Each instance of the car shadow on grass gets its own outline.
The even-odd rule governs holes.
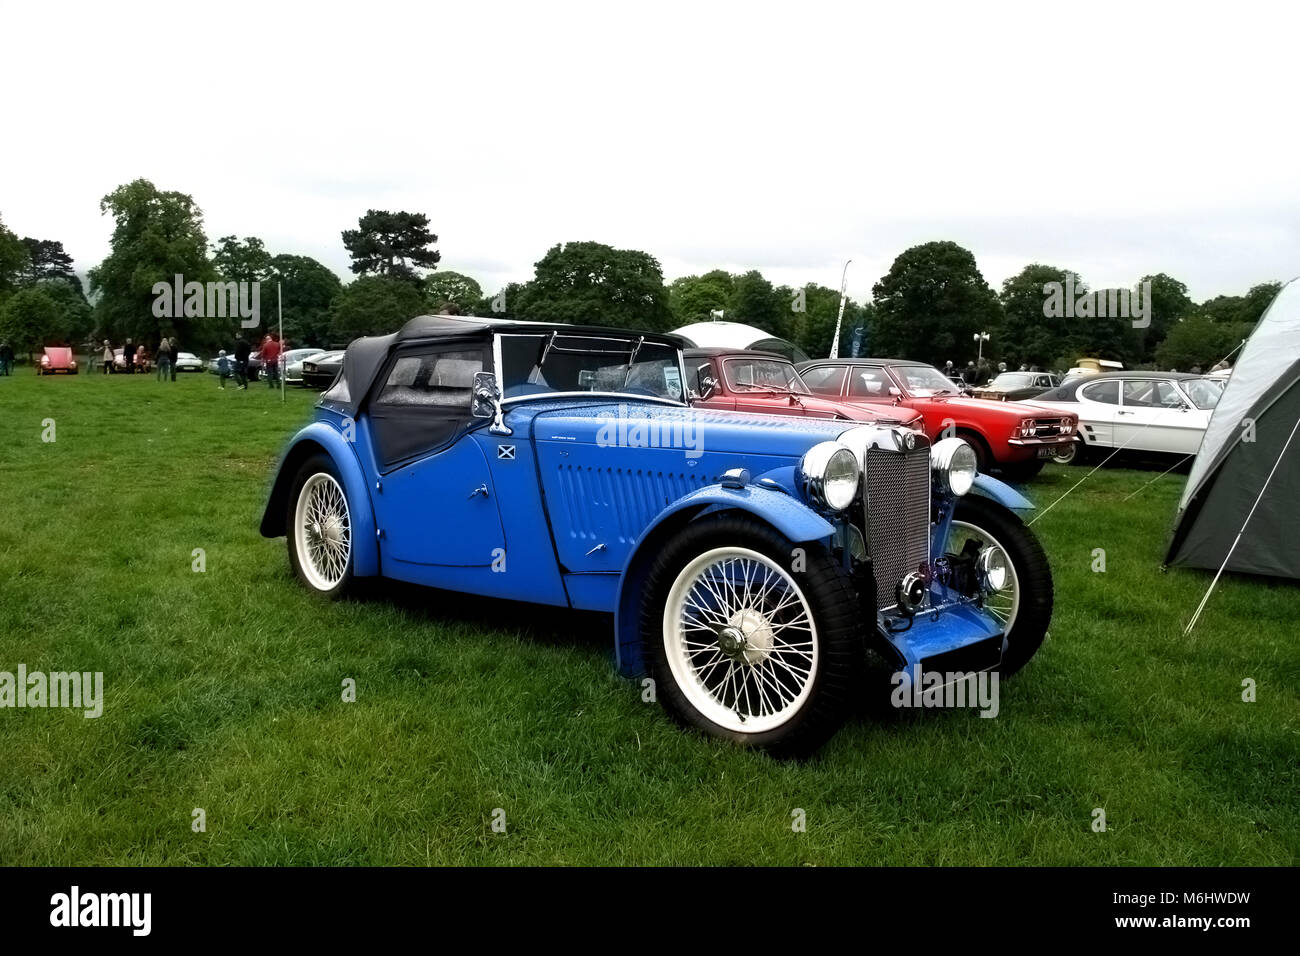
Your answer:
[[[612,659],[614,635],[614,617],[609,614],[446,591],[429,587],[384,579],[372,581],[365,600],[386,602],[405,613],[430,622],[451,625],[472,625],[488,629],[516,633],[541,646],[591,649]]]

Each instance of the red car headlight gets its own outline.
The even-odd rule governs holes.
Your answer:
[[[1025,420],[1020,423],[1019,430],[1019,436],[1023,438],[1030,438],[1035,436],[1037,427],[1036,420]]]

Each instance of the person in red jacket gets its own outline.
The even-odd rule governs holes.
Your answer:
[[[280,374],[279,361],[281,353],[281,346],[276,335],[272,333],[267,335],[265,340],[261,347],[260,356],[268,387],[273,388],[278,387]]]

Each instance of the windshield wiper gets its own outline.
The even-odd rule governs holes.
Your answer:
[[[623,390],[627,389],[634,363],[638,353],[644,342],[644,336],[640,336],[629,357],[623,383]]]
[[[537,384],[537,378],[541,373],[542,367],[552,347],[558,333],[553,331],[546,339],[541,348],[533,368],[530,372],[527,378],[527,382],[531,384]]]

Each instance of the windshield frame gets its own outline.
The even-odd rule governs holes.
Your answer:
[[[1223,394],[1225,382],[1205,376],[1197,378],[1183,380],[1177,383],[1180,391],[1191,406],[1197,410],[1212,411],[1217,405]],[[1203,405],[1197,402],[1191,386],[1203,384],[1215,391],[1215,398],[1213,404]]]
[[[650,337],[645,334],[613,329],[607,334],[588,331],[566,331],[562,327],[549,329],[544,327],[535,331],[493,331],[491,352],[494,374],[502,397],[499,404],[504,407],[531,401],[545,401],[577,398],[620,399],[625,401],[646,402],[677,407],[690,407],[686,372],[682,347]],[[619,391],[597,391],[589,390],[541,392],[504,397],[505,383],[501,340],[506,336],[534,336],[548,339],[547,350],[557,337],[568,339],[585,339],[597,342],[618,342],[627,344],[627,355],[633,358],[646,343],[674,349],[682,397],[678,399]]]
[[[997,387],[1007,389],[1015,389],[1033,387],[1039,387],[1034,385],[1034,378],[1041,373],[1014,371],[1001,372],[990,382],[988,387]],[[1012,385],[1010,381],[1000,383],[999,380],[1005,378],[1014,379],[1017,383]]]
[[[719,359],[727,389],[736,395],[751,394],[766,394],[797,395],[810,398],[813,394],[806,385],[794,364],[780,356],[770,356],[721,355]],[[731,365],[738,362],[761,363],[769,363],[780,366],[784,366],[802,391],[790,388],[776,388],[736,382],[733,377]]]

